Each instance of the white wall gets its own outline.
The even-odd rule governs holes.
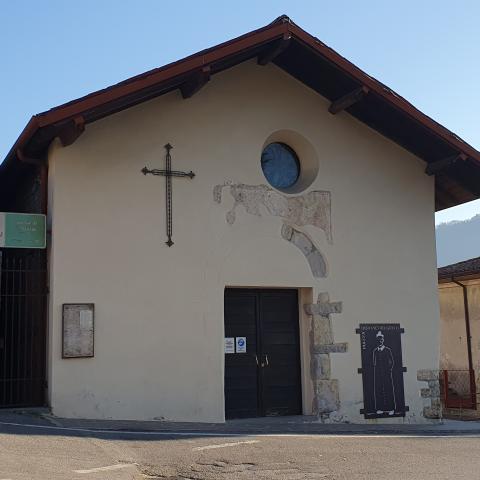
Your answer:
[[[91,124],[76,143],[64,149],[56,144],[49,155],[53,235],[51,248],[50,375],[50,396],[54,414],[75,417],[223,421],[223,291],[225,286],[313,287],[314,299],[320,291],[329,291],[332,301],[343,301],[343,314],[333,316],[335,340],[351,344],[347,354],[332,354],[332,378],[339,378],[342,413],[359,422],[362,403],[359,338],[354,332],[359,323],[400,323],[406,329],[403,336],[406,402],[410,421],[420,421],[421,402],[415,370],[438,367],[439,334],[434,241],[434,180],[423,173],[425,163],[344,113],[330,116],[327,101],[274,66],[261,67],[252,61],[214,76],[211,82],[191,99],[183,100],[177,91]],[[313,228],[306,228],[328,259],[329,278],[315,280],[301,252],[280,237],[281,219],[265,215],[257,217],[238,210],[235,225],[227,225],[225,215],[233,203],[226,190],[221,206],[213,202],[212,187],[227,181],[256,185],[266,183],[260,165],[261,148],[269,135],[282,128],[297,131],[313,145],[319,159],[319,175],[308,190],[330,190],[332,195],[333,246],[328,244],[323,233]],[[61,304],[70,302],[95,302],[96,314],[95,359],[61,360]],[[141,175],[142,166],[164,168],[164,143],[173,143],[173,168],[196,172],[195,180],[173,179],[174,247],[165,246],[164,178]]]

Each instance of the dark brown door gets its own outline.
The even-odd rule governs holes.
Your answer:
[[[225,289],[225,337],[229,338],[246,337],[246,353],[225,353],[225,405],[227,418],[240,418],[262,416],[296,415],[301,413],[301,392],[298,305],[298,295],[296,290],[284,289]]]

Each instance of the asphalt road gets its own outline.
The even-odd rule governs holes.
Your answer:
[[[391,479],[480,479],[480,435],[437,436],[416,434],[407,437],[395,435],[280,435],[258,436],[252,435],[230,436],[177,436],[173,434],[97,433],[81,431],[0,425],[0,480],[110,479],[114,480],[155,478],[172,479],[226,479],[230,480],[257,479],[295,480],[306,479]]]

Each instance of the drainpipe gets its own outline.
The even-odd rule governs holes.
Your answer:
[[[21,149],[17,149],[16,152],[17,158],[23,163],[27,164],[32,165],[38,168],[40,180],[40,196],[39,207],[40,213],[47,214],[48,204],[48,170],[47,161],[43,158],[35,158],[27,156]]]
[[[465,316],[466,333],[467,345],[467,349],[469,369],[470,375],[473,370],[472,350],[471,343],[471,336],[470,321],[469,308],[467,287],[466,285],[458,281],[453,277],[451,277],[451,281],[461,287],[463,291],[463,295]]]

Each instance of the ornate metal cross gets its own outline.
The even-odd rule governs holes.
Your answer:
[[[167,241],[165,242],[170,248],[174,243],[172,240],[173,229],[172,212],[172,177],[186,177],[193,179],[195,175],[192,171],[186,172],[172,170],[171,165],[172,161],[170,152],[174,146],[168,143],[163,147],[166,149],[165,164],[165,170],[155,169],[150,170],[146,166],[141,170],[144,175],[150,174],[158,176],[164,176],[166,179],[166,227]]]

